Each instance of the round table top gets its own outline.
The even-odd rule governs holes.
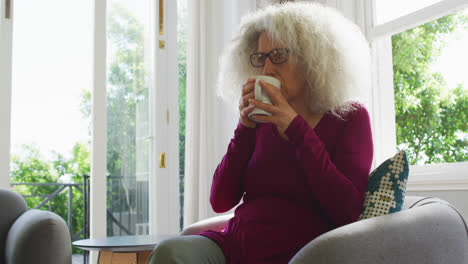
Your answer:
[[[72,244],[77,247],[86,250],[110,251],[119,252],[126,252],[147,251],[152,250],[160,241],[177,236],[178,235],[159,235],[155,236],[145,235],[139,235],[137,236],[119,236],[100,238],[78,240],[73,242]]]

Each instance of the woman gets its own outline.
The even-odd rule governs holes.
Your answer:
[[[243,19],[240,32],[234,39],[221,60],[220,93],[228,98],[240,90],[240,120],[226,154],[214,173],[210,199],[213,210],[218,213],[226,212],[242,202],[235,210],[235,215],[222,232],[206,231],[197,236],[178,237],[160,244],[151,255],[150,263],[225,263],[287,263],[305,245],[319,235],[357,220],[363,204],[366,184],[373,156],[373,148],[369,117],[365,108],[355,101],[361,89],[369,87],[369,57],[367,43],[357,27],[331,8],[309,3],[288,3],[267,8]],[[280,90],[268,83],[260,81],[260,85],[271,97],[273,106],[254,100],[254,75],[268,75],[281,81]],[[271,116],[255,116],[256,123],[247,116],[256,107],[269,112]],[[243,80],[242,89],[233,89]]]

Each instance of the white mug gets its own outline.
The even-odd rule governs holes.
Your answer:
[[[264,103],[272,105],[272,102],[267,92],[264,91],[260,85],[259,82],[261,80],[271,84],[279,89],[280,87],[280,81],[277,79],[273,77],[261,75],[257,76],[256,75],[254,94],[255,92],[255,99]],[[263,122],[261,121],[257,120],[252,116],[255,115],[266,115],[271,116],[271,114],[261,109],[257,108],[255,108],[248,116],[250,119],[256,122]]]

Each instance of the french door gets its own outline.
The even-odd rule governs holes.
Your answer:
[[[92,77],[89,83],[89,104],[91,144],[90,193],[90,237],[101,237],[109,235],[150,234],[169,234],[179,232],[179,204],[178,103],[177,37],[177,1],[163,0],[90,0],[90,20],[77,22],[92,25],[89,34],[92,50],[88,69]],[[12,99],[12,57],[14,46],[14,4],[25,0],[0,0],[0,127],[0,186],[10,188],[10,138]],[[51,22],[57,24],[66,23],[67,14],[62,10],[61,18]],[[40,6],[40,1],[53,5],[55,0],[39,0],[33,3]],[[54,20],[54,17],[43,15],[37,19]],[[68,60],[62,66],[73,65],[74,61]],[[57,8],[50,13],[60,13],[61,9]],[[32,55],[29,60],[39,60]],[[37,68],[38,72],[48,70]],[[77,51],[70,48],[70,53]],[[82,76],[75,76],[77,81]]]
[[[130,230],[124,230],[123,234],[147,234],[174,233],[178,232],[178,146],[177,53],[176,24],[177,10],[176,1],[152,0],[107,0],[106,4],[107,22],[106,30],[107,70],[106,94],[107,142],[106,148],[107,164],[107,171],[110,175],[107,179],[107,206],[111,214],[107,213],[107,230],[113,232],[115,227],[119,232],[113,235],[121,235],[123,227],[116,223],[129,223]]]

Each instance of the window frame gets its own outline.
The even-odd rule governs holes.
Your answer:
[[[372,65],[372,111],[375,146],[375,153],[374,166],[379,164],[389,157],[393,155],[396,149],[396,135],[393,84],[393,70],[391,36],[453,13],[468,7],[468,0],[445,0],[379,25],[374,26],[375,16],[375,0],[367,0],[364,6],[364,15],[366,19],[365,33],[371,47]],[[468,176],[462,172],[468,171],[468,162],[457,162],[453,163],[447,163],[410,166],[410,176],[408,180],[408,191],[460,190],[468,190]],[[390,120],[389,124],[385,124],[383,120]]]
[[[10,145],[11,107],[11,93],[12,95],[11,87],[12,77],[11,73],[12,53],[12,40],[13,14],[14,2],[10,1],[9,12],[10,16],[6,17],[7,9],[7,4],[6,0],[0,0],[0,124],[2,124],[2,129],[0,129],[0,187],[6,188],[10,187]]]

